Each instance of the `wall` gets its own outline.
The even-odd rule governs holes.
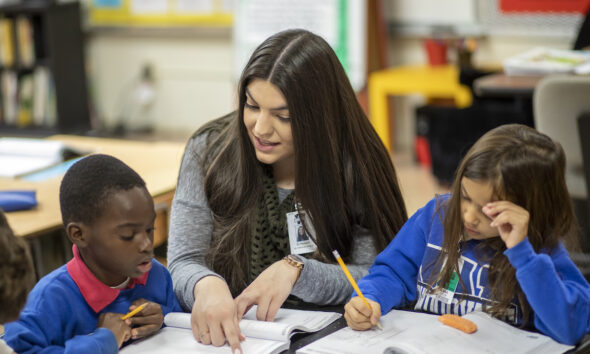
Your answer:
[[[152,122],[157,131],[188,136],[203,123],[229,112],[234,106],[235,86],[232,74],[232,43],[229,30],[225,32],[203,35],[197,33],[140,35],[127,32],[115,33],[98,31],[90,34],[87,39],[87,57],[91,86],[91,90],[98,114],[104,124],[112,128],[125,105],[125,113],[129,113],[129,107],[134,106],[133,96],[128,94],[131,85],[139,76],[143,65],[148,64],[153,68],[156,86],[156,98],[152,108],[145,114],[132,113],[133,119],[132,126],[142,125],[141,118],[147,123]]]
[[[233,43],[230,29],[224,32],[202,33],[196,29],[188,33],[148,34],[115,33],[100,31],[91,32],[88,37],[87,54],[94,99],[98,113],[107,125],[113,125],[120,112],[117,101],[132,80],[139,75],[142,65],[149,63],[153,66],[158,87],[157,100],[145,120],[152,121],[157,131],[188,135],[205,122],[228,112],[234,108],[235,90],[233,67]],[[534,46],[547,46],[555,48],[570,48],[574,37],[552,36],[510,36],[490,35],[480,39],[474,58],[475,65],[500,66],[503,59],[526,50]],[[426,62],[421,36],[415,35],[391,35],[388,42],[389,66]],[[412,149],[414,133],[413,109],[424,101],[417,96],[408,98],[396,98],[395,111],[396,137],[395,142],[397,150]],[[411,14],[417,22],[420,17],[412,0],[388,0],[385,8],[391,14],[396,8]],[[451,11],[432,11],[426,13],[436,13],[444,24],[446,18],[454,18]],[[473,20],[473,7],[468,11],[460,13],[466,23]],[[456,7],[471,0],[452,0],[451,4]],[[436,16],[426,16],[428,22],[435,21]],[[393,20],[398,16],[393,13],[388,20]],[[398,7],[403,3],[410,7]]]

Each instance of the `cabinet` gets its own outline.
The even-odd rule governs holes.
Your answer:
[[[84,41],[81,26],[81,11],[79,2],[58,3],[52,0],[24,0],[13,4],[0,6],[0,135],[28,134],[43,135],[57,133],[82,133],[90,129],[90,118],[84,60]]]

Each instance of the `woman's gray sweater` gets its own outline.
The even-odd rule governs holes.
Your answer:
[[[210,247],[212,231],[212,215],[204,192],[203,175],[199,161],[199,155],[205,147],[206,135],[200,135],[190,140],[187,145],[180,170],[176,192],[173,200],[170,221],[167,261],[177,297],[184,310],[190,311],[194,302],[194,287],[201,278],[210,275],[220,276],[207,267],[205,257]],[[303,301],[320,305],[332,305],[345,303],[351,295],[353,290],[339,265],[323,263],[317,260],[304,258],[304,268],[291,293]],[[367,230],[357,227],[354,236],[352,260],[348,266],[353,277],[357,280],[368,273],[368,269],[374,260],[376,253],[372,237]],[[292,190],[277,188],[281,202]]]

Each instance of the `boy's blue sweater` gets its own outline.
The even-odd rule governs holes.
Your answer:
[[[65,264],[40,280],[29,295],[27,303],[18,321],[6,324],[4,340],[18,353],[118,353],[118,344],[113,332],[105,328],[97,328],[97,322],[100,314],[106,312],[127,313],[132,302],[141,298],[160,304],[164,315],[170,312],[182,311],[174,294],[171,278],[166,268],[154,259],[145,285],[136,284],[133,288],[121,290],[117,298],[97,313],[89,305],[71,276]]]
[[[433,286],[433,280],[434,265],[440,252],[443,239],[442,216],[438,214],[439,207],[448,196],[433,199],[409,219],[391,243],[376,259],[368,274],[359,281],[359,287],[365,296],[379,303],[383,314],[387,313],[393,308],[402,308],[415,302],[415,309],[437,314],[451,313],[460,315],[476,310],[481,310],[483,303],[491,303],[487,278],[489,264],[480,262],[475,256],[474,249],[482,241],[472,240],[461,242],[462,251],[460,276],[465,287],[459,282],[451,304],[447,304],[438,299],[437,292],[428,292]],[[534,325],[536,329],[562,343],[575,345],[590,329],[590,286],[572,261],[561,243],[556,248],[545,253],[536,253],[527,238],[504,253],[516,271],[516,277],[534,313]],[[515,301],[506,315],[506,320],[515,324],[521,323],[522,317],[520,306]]]

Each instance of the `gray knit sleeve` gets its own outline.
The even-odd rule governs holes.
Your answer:
[[[218,275],[206,266],[205,258],[210,246],[212,230],[212,218],[211,213],[204,190],[203,177],[199,160],[206,143],[206,135],[200,135],[190,140],[187,144],[181,166],[176,190],[171,209],[167,256],[169,270],[171,274],[176,295],[184,311],[190,311],[194,302],[194,286],[202,278],[209,275]]]
[[[304,268],[291,293],[306,302],[322,305],[329,305],[344,304],[351,296],[353,289],[342,270],[338,264],[328,264],[312,259],[304,259]],[[347,266],[354,279],[357,280],[366,275],[376,256],[376,251],[372,237],[369,232],[365,229],[357,227],[354,233],[354,238],[352,254],[352,260]]]

